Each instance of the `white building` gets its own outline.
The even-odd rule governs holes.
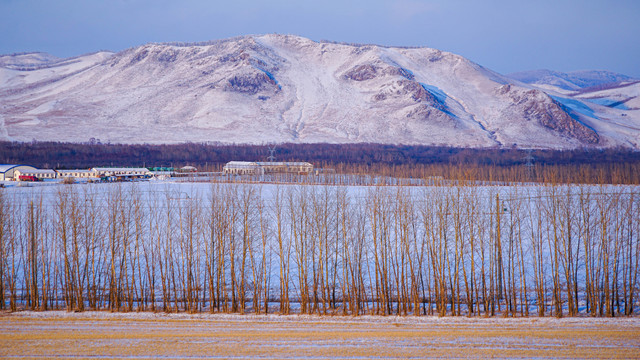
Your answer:
[[[94,171],[90,170],[82,169],[74,169],[70,170],[58,170],[56,171],[58,175],[59,178],[92,178],[97,177]]]
[[[306,175],[313,172],[313,164],[306,162],[257,162],[235,161],[230,161],[223,167],[223,173],[237,175],[253,175],[276,174],[293,174]]]
[[[32,176],[37,178],[41,180],[46,179],[54,179],[58,176],[55,170],[49,169],[36,169],[32,170],[26,169],[19,169],[14,171],[14,180],[19,181],[20,176]]]
[[[223,172],[224,174],[243,175],[260,175],[264,173],[257,163],[258,162],[236,161],[231,161],[224,165]]]
[[[183,173],[197,172],[197,168],[196,167],[187,165],[188,166],[183,166],[179,171]]]
[[[115,176],[120,175],[128,175],[137,176],[152,175],[152,172],[145,168],[126,168],[104,167],[99,167],[91,169],[95,177]]]
[[[15,177],[14,174],[16,170],[28,171],[31,170],[37,170],[36,168],[31,166],[25,165],[2,164],[0,164],[0,181],[5,181],[14,180]]]

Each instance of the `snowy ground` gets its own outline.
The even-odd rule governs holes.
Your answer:
[[[640,353],[640,317],[611,319],[579,318],[558,319],[550,318],[511,318],[421,317],[321,317],[316,316],[173,314],[88,312],[73,313],[52,311],[43,313],[37,312],[0,313],[0,358],[196,358],[350,358],[637,358]]]

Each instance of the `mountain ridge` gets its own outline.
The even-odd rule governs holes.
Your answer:
[[[640,140],[634,130],[640,123],[637,111],[617,109],[559,92],[519,82],[452,53],[429,48],[411,48],[317,42],[297,36],[268,34],[236,37],[193,44],[179,43],[147,44],[114,53],[98,52],[40,69],[18,70],[0,66],[0,138],[19,141],[46,140],[83,142],[91,137],[122,143],[206,141],[229,143],[303,142],[365,142],[483,147],[511,147],[560,148],[625,146],[637,148]]]
[[[549,85],[556,86],[564,90],[572,90],[576,91],[581,89],[600,86],[605,84],[618,83],[626,81],[639,80],[629,76],[611,71],[601,70],[581,70],[569,72],[562,72],[544,69],[538,70],[528,70],[505,75],[513,79],[527,84],[544,85]]]

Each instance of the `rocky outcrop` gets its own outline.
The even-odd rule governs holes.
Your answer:
[[[277,84],[274,78],[266,73],[262,72],[250,74],[236,75],[230,78],[224,89],[227,91],[231,91],[241,93],[253,95],[259,92],[270,90],[271,91],[277,91],[278,89]]]
[[[351,69],[342,76],[345,79],[356,81],[363,81],[370,80],[377,77],[379,68],[371,64],[366,64],[362,65],[359,65]]]
[[[579,140],[582,142],[590,144],[597,144],[599,141],[599,135],[592,129],[583,124],[570,115],[570,110],[554,100],[551,100],[551,104],[538,105],[537,107],[533,106],[525,112],[526,117],[531,115],[536,116],[541,125]],[[542,111],[539,110],[542,106]]]
[[[398,80],[386,85],[378,94],[374,95],[373,100],[377,102],[392,99],[409,99],[414,102],[421,103],[428,105],[442,111],[446,110],[446,105],[443,103],[427,89],[421,84],[415,81],[407,80]]]
[[[171,63],[175,62],[178,58],[179,53],[177,50],[171,49],[167,49],[157,54],[156,58],[159,62],[166,63]]]
[[[343,75],[343,79],[351,80],[359,82],[374,79],[374,78],[387,76],[394,77],[402,77],[408,80],[414,80],[414,75],[409,70],[396,66],[368,64],[362,64],[354,67],[349,70]]]
[[[535,121],[547,128],[555,131],[565,136],[573,138],[587,144],[597,144],[600,140],[598,134],[592,129],[580,122],[577,115],[573,114],[571,110],[562,105],[540,90],[516,88],[508,84],[498,88],[496,92],[499,95],[505,96],[512,100],[512,104],[509,109],[520,114],[527,120]]]
[[[388,67],[386,71],[387,74],[395,76],[400,76],[408,80],[414,80],[414,75],[409,70],[399,67]]]

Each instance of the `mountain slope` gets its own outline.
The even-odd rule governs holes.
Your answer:
[[[585,88],[594,87],[607,84],[633,80],[630,76],[608,71],[597,70],[577,71],[566,73],[548,70],[532,70],[508,74],[507,76],[512,79],[528,84],[539,85],[548,85],[560,88],[566,90],[577,90]]]
[[[64,60],[50,54],[39,52],[33,52],[31,53],[22,53],[7,55],[0,55],[0,67],[17,70],[34,70],[43,67],[50,66],[60,61]]]
[[[35,69],[0,68],[0,138],[11,140],[31,140],[86,141],[91,137],[113,142],[163,142],[206,141],[246,143],[282,142],[367,142],[446,145],[478,147],[507,146],[560,148],[586,146],[638,146],[640,140],[627,132],[618,133],[612,119],[621,119],[620,110],[586,102],[563,94],[546,91],[512,80],[457,55],[428,48],[401,48],[316,42],[296,36],[265,35],[242,37],[199,44],[149,44],[113,54],[104,52],[42,64]],[[636,114],[623,119],[633,126],[640,123]]]

